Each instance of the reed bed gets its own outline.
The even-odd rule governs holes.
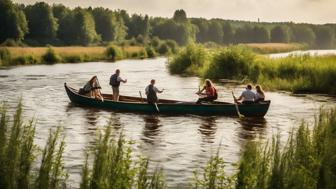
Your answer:
[[[247,141],[237,166],[237,171],[230,175],[225,172],[225,160],[217,153],[210,157],[207,163],[194,172],[194,176],[189,184],[190,188],[214,189],[249,188],[253,189],[274,188],[306,188],[310,189],[325,188],[336,188],[336,108],[327,110],[321,109],[312,126],[303,122],[297,129],[291,131],[286,143],[281,142],[279,135],[275,136],[272,140],[265,144],[255,141]],[[63,156],[65,147],[64,136],[60,127],[54,131],[50,131],[45,147],[42,151],[34,144],[35,128],[35,120],[25,123],[22,119],[22,106],[20,102],[12,119],[8,116],[6,105],[0,107],[0,186],[5,189],[20,188],[68,188],[67,182],[68,174],[64,167]],[[162,168],[158,167],[153,170],[149,169],[149,158],[135,157],[132,150],[133,142],[126,139],[122,133],[116,137],[112,137],[112,127],[109,123],[104,130],[99,130],[95,143],[87,148],[85,160],[82,167],[82,178],[79,188],[84,189],[130,188],[147,189],[156,189],[167,188]]]
[[[234,79],[241,80],[246,77],[250,82],[261,84],[268,90],[286,90],[298,93],[317,93],[336,94],[336,86],[333,79],[336,78],[336,56],[331,55],[321,56],[313,56],[307,55],[291,56],[283,58],[274,59],[253,53],[252,50],[243,46],[234,46],[207,51],[201,46],[189,46],[171,58],[168,67],[171,73],[176,74],[184,74],[200,76],[200,77],[214,79]]]
[[[298,50],[302,50],[307,48],[307,46],[303,44],[295,43],[245,43],[247,44],[242,44],[249,48],[251,48],[254,52],[264,54],[276,53],[287,52]]]

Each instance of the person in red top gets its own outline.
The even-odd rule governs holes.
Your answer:
[[[198,104],[202,102],[211,102],[217,99],[217,92],[212,82],[210,81],[212,80],[206,79],[205,82],[205,86],[201,89],[203,90],[197,91],[199,92],[195,93],[201,96],[205,96],[204,97],[200,97],[197,101],[196,103],[198,103]],[[202,92],[205,91],[205,93]]]

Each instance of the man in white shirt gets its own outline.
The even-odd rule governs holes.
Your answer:
[[[255,99],[256,99],[256,95],[255,94],[252,90],[252,85],[250,84],[248,84],[246,88],[246,90],[244,90],[238,99],[235,99],[236,103],[237,102],[241,100],[242,100],[242,103],[245,104],[250,104],[254,103]]]
[[[110,78],[110,85],[112,86],[113,98],[114,101],[118,101],[119,99],[119,87],[121,82],[126,83],[127,81],[127,79],[123,80],[120,76],[120,71],[118,68],[115,73],[116,74],[113,74]]]
[[[152,79],[150,84],[145,88],[145,90],[147,97],[147,102],[152,104],[156,103],[158,99],[157,97],[157,93],[162,93],[164,89],[160,90],[159,90],[154,86],[155,82],[155,81],[156,80]]]

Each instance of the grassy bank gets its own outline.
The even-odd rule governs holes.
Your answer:
[[[201,46],[197,45],[190,45],[171,58],[168,66],[171,73],[178,74],[183,74],[196,75],[204,78],[217,79],[227,78],[240,80],[247,77],[251,82],[260,84],[269,90],[286,90],[294,92],[307,93],[319,93],[336,94],[336,87],[334,84],[334,78],[336,78],[336,56],[321,56],[315,57],[307,55],[285,57],[285,58],[274,59],[253,53],[250,49],[243,46],[233,46],[226,48],[211,50],[207,50]]]
[[[258,53],[263,54],[278,53],[285,52],[289,52],[297,50],[303,50],[307,48],[307,46],[303,44],[295,43],[248,43],[244,44],[241,44],[247,47],[252,49],[252,51]]]
[[[321,110],[313,126],[308,128],[308,124],[302,123],[297,130],[292,131],[290,136],[285,144],[281,143],[279,136],[274,138],[269,143],[263,144],[257,141],[248,141],[239,160],[236,172],[230,175],[224,172],[225,160],[219,155],[219,151],[211,157],[206,165],[200,165],[199,169],[194,172],[194,176],[189,183],[190,188],[268,188],[336,188],[336,108],[329,110]],[[22,107],[20,102],[13,118],[8,117],[6,106],[2,106],[0,110],[0,182],[2,188],[39,188],[43,189],[66,188],[68,174],[64,167],[63,154],[65,146],[64,137],[60,128],[50,133],[43,151],[34,144],[35,130],[34,120],[25,123],[22,119]],[[165,178],[162,169],[158,168],[149,172],[149,160],[141,157],[134,157],[132,149],[133,142],[126,140],[122,133],[115,139],[112,135],[112,128],[109,124],[97,137],[95,142],[86,150],[86,157],[82,167],[80,188],[84,189],[93,188],[101,189],[110,188],[136,188],[140,189],[153,188],[166,188]]]

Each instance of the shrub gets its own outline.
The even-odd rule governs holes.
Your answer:
[[[3,65],[9,65],[9,64],[11,60],[11,55],[8,49],[6,48],[0,48],[0,66]]]
[[[50,47],[49,47],[47,51],[43,56],[42,54],[42,61],[47,64],[53,64],[59,62],[61,62],[61,59],[59,55]]]
[[[169,62],[168,67],[170,72],[176,74],[182,74],[184,73],[194,75],[200,74],[202,72],[203,68],[207,66],[209,59],[209,55],[205,49],[201,46],[200,45],[190,44],[174,56],[173,57]]]
[[[84,60],[84,58],[80,55],[68,55],[70,56],[66,56],[62,57],[63,61],[63,62],[70,63],[74,63],[83,62]]]
[[[208,78],[220,79],[221,78],[241,78],[248,75],[249,73],[250,68],[253,64],[254,60],[254,55],[251,50],[241,47],[228,47],[230,48],[225,48],[214,53],[212,60],[204,74],[205,77]]]
[[[40,62],[40,60],[35,56],[31,55],[28,55],[24,56],[20,56],[14,59],[13,60],[13,64],[16,65],[24,65],[39,64]]]
[[[149,59],[150,58],[156,57],[156,53],[153,47],[147,46],[146,48],[146,52]]]
[[[166,44],[170,49],[172,53],[176,53],[178,49],[178,43],[177,45],[176,41],[172,40],[166,40],[165,44],[166,42]]]
[[[122,49],[117,46],[113,45],[112,45],[108,47],[107,48],[105,52],[106,56],[108,60],[115,61],[123,58],[123,53]]]
[[[163,43],[159,46],[158,51],[158,53],[162,55],[165,55],[171,52],[171,50],[169,46],[165,43]]]

